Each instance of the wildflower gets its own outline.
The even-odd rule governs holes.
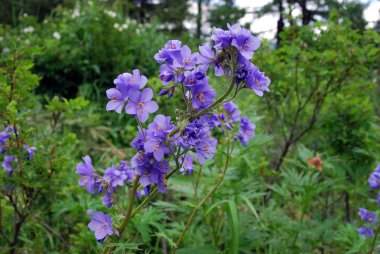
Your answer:
[[[104,13],[113,18],[115,18],[117,14],[116,13],[116,12],[109,10],[105,10]]]
[[[249,139],[253,138],[255,135],[254,130],[256,126],[254,125],[256,124],[250,123],[248,117],[242,117],[241,120],[239,132],[238,137],[241,143],[245,146],[247,146]]]
[[[375,213],[370,212],[367,210],[363,208],[359,208],[358,214],[361,218],[363,220],[367,222],[376,223],[378,222],[377,218]]]
[[[216,139],[209,136],[204,136],[203,138],[198,140],[194,146],[195,151],[199,162],[201,165],[204,164],[205,160],[214,157],[214,154],[216,150],[216,145],[217,141]]]
[[[197,55],[199,54],[192,54],[190,48],[186,45],[181,48],[182,49],[173,50],[170,54],[174,60],[173,62],[173,66],[178,68],[182,68],[186,70],[190,70],[195,67],[195,66],[197,59]]]
[[[128,177],[125,173],[119,170],[116,166],[117,165],[112,165],[112,166],[106,169],[104,173],[103,179],[108,182],[109,185],[113,188],[117,187],[118,186],[123,186],[124,184],[124,182]]]
[[[25,144],[24,143],[24,148],[29,154],[29,160],[32,160],[35,152],[36,151],[36,147],[29,147],[29,145]]]
[[[92,218],[88,226],[90,230],[94,231],[95,235],[96,238],[98,242],[103,242],[104,240],[107,236],[111,236],[115,234],[118,235],[117,231],[116,231],[112,229],[112,222],[111,218],[109,214],[105,214],[101,212],[93,212],[92,210],[88,210],[87,213],[88,214],[92,216]]]
[[[102,198],[102,203],[108,207],[109,208],[114,204],[112,196],[112,192],[115,190],[111,189],[108,189],[105,191],[105,195]]]
[[[29,26],[27,27],[22,30],[24,34],[25,33],[33,33],[35,29],[34,28],[33,26]]]
[[[260,70],[256,67],[255,67],[250,70],[250,71],[247,76],[246,81],[246,87],[252,89],[258,96],[262,96],[265,91],[269,92],[270,91],[268,87],[269,86],[271,82],[269,78],[265,76],[265,74],[259,71]]]
[[[368,180],[368,182],[371,188],[378,188],[380,185],[380,172],[379,172],[376,171],[372,173]]]
[[[59,40],[61,39],[61,37],[60,33],[56,32],[54,32],[52,36],[56,39]]]
[[[5,149],[6,141],[10,139],[11,136],[10,135],[9,130],[11,130],[7,128],[7,129],[1,132],[0,135],[0,154],[4,153],[5,151]]]
[[[173,64],[173,59],[171,56],[171,52],[172,52],[181,48],[181,42],[178,40],[169,40],[165,45],[165,46],[163,49],[159,50],[159,52],[154,55],[155,60],[159,63],[161,64],[165,62],[171,65]]]
[[[14,169],[12,165],[12,160],[15,163],[19,162],[18,161],[16,157],[12,156],[4,156],[4,157],[3,161],[2,166],[4,170],[5,171],[9,174],[7,175],[11,175]]]
[[[139,70],[137,69],[136,69],[132,71],[132,74],[128,73],[123,73],[119,75],[118,76],[114,81],[114,83],[116,86],[116,88],[120,90],[124,98],[128,97],[128,94],[132,92],[132,91],[136,91],[143,88],[146,84],[147,82],[147,78],[143,75],[141,75]]]
[[[139,183],[142,185],[140,186],[146,187],[150,185],[151,184],[157,184],[159,179],[160,172],[159,168],[153,166],[150,162],[147,162],[142,165],[137,167],[136,170],[136,174],[141,176],[140,177]]]
[[[231,45],[236,47],[239,51],[239,53],[245,57],[247,59],[251,59],[253,56],[255,50],[259,48],[261,41],[257,38],[252,35],[251,32],[244,28],[243,28],[238,24],[231,26],[228,23],[227,25],[232,37]]]
[[[374,232],[372,228],[366,227],[360,227],[358,230],[359,234],[362,235],[367,238],[370,238],[374,236]]]
[[[216,28],[214,33],[211,37],[211,40],[213,40],[215,44],[214,48],[218,50],[221,50],[230,46],[232,41],[232,37],[229,31],[226,31],[222,29],[218,28]]]
[[[316,157],[308,158],[307,160],[307,164],[310,166],[315,167],[317,170],[322,171],[323,167],[323,162],[320,156],[318,156]]]
[[[191,174],[194,168],[193,161],[194,161],[194,157],[186,154],[184,157],[180,157],[179,160],[180,164],[182,165],[180,169],[179,169],[182,174]]]
[[[231,101],[223,104],[224,110],[226,111],[227,115],[227,121],[234,123],[240,121],[240,116],[241,112],[238,109],[237,105]]]
[[[216,55],[212,50],[211,46],[209,45],[205,45],[203,46],[199,46],[200,55],[198,56],[197,61],[198,64],[205,64],[203,65],[213,64],[215,67],[215,76],[222,76],[224,73],[224,71]]]
[[[171,65],[165,64],[161,66],[159,70],[160,74],[159,73],[159,78],[163,83],[164,85],[168,84],[173,81],[176,80],[178,80],[177,77],[179,74],[179,72],[176,72],[176,68],[175,70]]]
[[[129,114],[136,115],[139,120],[139,121],[144,122],[148,119],[149,113],[153,113],[157,111],[158,110],[158,106],[156,102],[152,100],[151,100],[153,96],[153,92],[152,89],[148,88],[144,89],[141,93],[138,91],[132,91],[130,94],[130,101],[127,105],[125,111]]]
[[[95,172],[90,156],[86,155],[88,156],[83,157],[84,163],[82,162],[77,164],[76,168],[77,170],[77,174],[81,175],[81,179],[79,181],[79,185],[86,188],[91,194],[95,194],[95,189],[101,190],[98,179],[96,179]]]
[[[119,90],[115,88],[111,88],[106,91],[107,97],[111,100],[107,103],[106,108],[107,111],[115,110],[116,112],[120,114],[125,103],[126,99]]]
[[[209,106],[214,102],[214,98],[216,97],[216,93],[214,89],[210,86],[208,85],[201,84],[191,88],[192,96],[192,107],[198,109],[203,109],[208,107]]]
[[[373,171],[378,172],[380,173],[380,162],[375,169],[375,170]]]

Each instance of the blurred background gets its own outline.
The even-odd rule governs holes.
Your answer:
[[[28,188],[39,190],[34,202],[28,209],[13,244],[19,253],[98,253],[102,247],[87,228],[86,209],[108,211],[99,198],[91,196],[77,184],[75,166],[83,155],[90,154],[100,172],[113,163],[130,159],[134,154],[129,144],[138,132],[133,120],[125,114],[105,111],[106,89],[111,88],[117,75],[138,68],[147,78],[156,95],[163,87],[158,77],[159,66],[152,56],[170,39],[179,39],[197,52],[198,46],[208,43],[214,27],[226,29],[226,24],[240,23],[263,41],[252,60],[271,80],[270,91],[261,98],[252,93],[241,93],[235,100],[243,114],[249,116],[256,125],[256,136],[246,148],[236,144],[234,156],[225,180],[216,193],[199,213],[184,240],[184,247],[178,253],[366,253],[370,242],[356,233],[360,223],[357,214],[358,207],[377,209],[376,192],[370,192],[367,182],[370,173],[380,161],[380,38],[380,1],[308,0],[134,0],[76,1],[72,0],[0,0],[0,20],[1,90],[6,92],[13,79],[7,75],[16,63],[22,67],[16,78],[22,103],[16,111],[0,97],[0,118],[4,128],[11,115],[19,121],[39,150],[55,156],[54,173],[48,178],[33,178],[36,184]],[[178,176],[170,180],[168,191],[155,199],[144,213],[134,218],[127,231],[133,236],[118,245],[114,253],[167,253],[182,229],[197,199],[191,186],[199,171],[203,174],[198,195],[202,197],[212,185],[223,160],[225,144],[221,142],[214,160],[202,167],[196,166],[194,176]],[[5,235],[12,235],[15,229],[14,208],[2,194],[0,201],[0,224]],[[157,98],[161,113],[173,116],[181,100],[174,96],[171,100]],[[217,91],[223,90],[224,79],[210,78],[210,82]],[[0,252],[9,253],[8,242],[0,237]],[[47,164],[43,155],[35,160]],[[0,183],[8,181],[4,174]]]

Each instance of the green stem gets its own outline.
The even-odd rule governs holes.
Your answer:
[[[171,252],[173,254],[177,253],[176,252],[177,247],[178,248],[186,233],[192,223],[195,216],[198,211],[210,197],[216,190],[223,180],[228,167],[229,161],[230,156],[232,152],[232,148],[230,152],[230,142],[228,142],[227,153],[226,161],[224,171],[223,169],[222,175],[217,182],[213,187],[202,200],[193,210],[181,234]]]
[[[209,111],[215,108],[221,103],[223,102],[226,97],[230,94],[235,86],[234,85],[234,75],[228,77],[230,77],[230,79],[228,83],[228,88],[226,92],[217,100],[208,107],[202,110],[194,115],[189,117],[189,121],[191,122],[193,120],[203,115]],[[168,140],[179,131],[181,130],[179,129],[181,128],[177,127],[169,133],[167,137]],[[235,68],[232,68],[230,72],[235,73]]]
[[[231,93],[234,87],[233,80],[234,82],[234,79],[232,75],[231,77],[231,82],[230,80],[228,89],[224,95],[222,96],[208,107],[202,110],[189,118],[189,121],[191,121],[203,115],[209,111],[215,108],[221,103],[222,103],[227,96]]]
[[[372,254],[374,250],[376,243],[377,238],[380,230],[380,228],[379,226],[376,230],[376,232],[373,240],[371,246],[369,253],[370,254]]]
[[[130,199],[127,212],[122,223],[118,229],[119,237],[121,237],[121,236],[124,231],[127,224],[132,216],[132,212],[134,201],[136,194],[137,188],[139,184],[140,175],[136,175],[136,177],[133,183],[132,189],[130,193]],[[109,252],[110,248],[111,247],[107,246],[103,249],[103,254],[107,254]]]

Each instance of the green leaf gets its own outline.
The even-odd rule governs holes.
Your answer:
[[[232,232],[232,237],[231,241],[230,252],[228,253],[236,254],[238,253],[239,247],[240,224],[240,222],[238,214],[238,210],[235,201],[231,200],[227,202],[227,207],[226,211],[228,216],[228,221],[229,227]]]

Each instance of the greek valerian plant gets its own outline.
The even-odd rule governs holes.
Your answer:
[[[178,171],[184,174],[191,174],[197,165],[202,165],[215,154],[217,145],[222,139],[227,143],[226,160],[219,179],[207,194],[193,210],[181,234],[172,249],[173,254],[185,235],[197,212],[221,184],[229,164],[235,141],[239,141],[245,146],[254,135],[255,125],[239,111],[237,105],[232,101],[240,91],[250,89],[259,96],[269,91],[270,80],[250,61],[262,42],[238,24],[232,26],[228,24],[228,30],[217,28],[211,38],[211,44],[198,47],[200,52],[192,53],[189,47],[176,40],[171,40],[153,57],[161,65],[159,77],[165,87],[159,92],[159,96],[167,95],[168,99],[178,94],[184,103],[176,108],[175,118],[161,114],[156,115],[148,127],[144,126],[150,115],[158,111],[158,105],[153,99],[153,89],[145,87],[149,80],[136,69],[129,73],[120,74],[114,81],[115,87],[105,91],[109,100],[106,107],[107,111],[115,111],[120,114],[123,110],[135,119],[139,129],[137,137],[130,143],[136,152],[129,162],[123,161],[106,169],[103,176],[96,170],[89,155],[83,158],[84,162],[78,163],[77,172],[81,177],[79,184],[87,189],[91,194],[102,193],[104,205],[109,208],[115,204],[123,218],[121,225],[114,225],[109,214],[90,211],[88,212],[92,217],[89,227],[95,234],[97,240],[102,243],[108,236],[110,241],[115,241],[117,237],[121,237],[130,219],[143,209],[157,192],[165,192],[170,178]],[[209,82],[207,74],[208,68],[213,68],[215,76],[224,76],[227,82],[223,95],[219,96]],[[129,202],[126,210],[121,205],[115,192],[118,186],[130,185]],[[147,197],[135,207],[135,198]],[[112,245],[106,245],[102,253],[109,253]],[[219,140],[212,135],[219,132]],[[224,106],[219,111],[214,111],[220,106]]]

